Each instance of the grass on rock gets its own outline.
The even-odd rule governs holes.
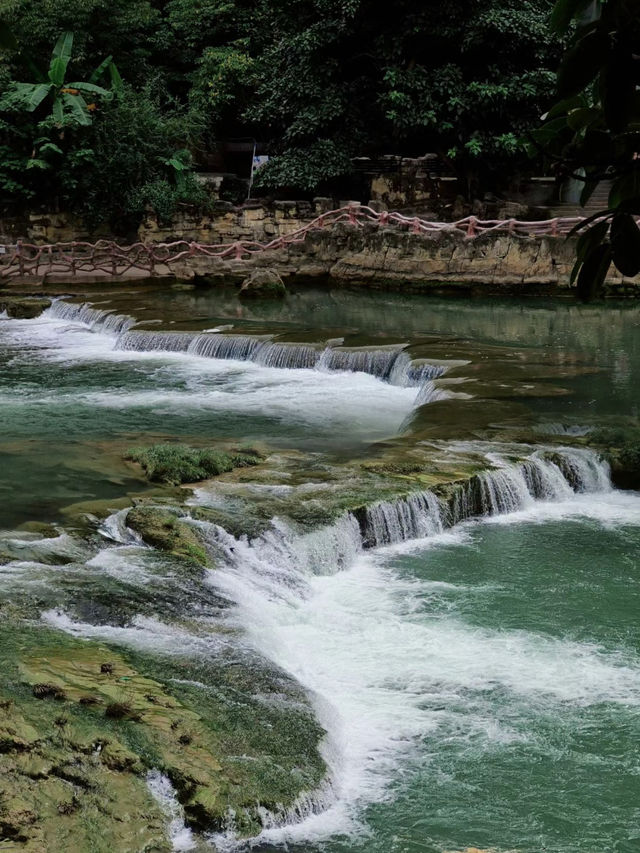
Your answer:
[[[141,465],[149,481],[175,485],[199,481],[228,472],[234,469],[258,464],[263,458],[262,454],[252,448],[229,451],[193,448],[182,444],[158,444],[147,447],[134,448],[128,451],[125,458]]]

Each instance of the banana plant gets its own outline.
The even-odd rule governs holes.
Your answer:
[[[72,53],[74,34],[66,31],[60,37],[53,50],[48,72],[37,83],[13,83],[0,104],[3,108],[23,110],[33,112],[48,99],[51,106],[51,115],[57,125],[74,124],[82,126],[90,125],[97,98],[109,98],[122,86],[122,81],[111,56],[107,57],[95,70],[87,81],[65,82]],[[108,71],[111,82],[111,91],[103,87],[96,82]]]

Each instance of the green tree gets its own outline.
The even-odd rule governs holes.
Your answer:
[[[71,59],[74,36],[73,32],[65,32],[59,38],[53,50],[46,75],[39,74],[40,79],[33,83],[11,82],[0,103],[0,109],[34,112],[44,103],[48,104],[52,118],[61,127],[67,124],[90,125],[96,97],[106,99],[111,97],[112,93],[96,83],[104,73],[109,72],[112,84],[116,86],[121,85],[121,79],[111,57],[104,60],[92,74],[88,81],[65,82],[68,68]],[[91,103],[87,103],[86,96],[90,97]]]
[[[560,99],[548,113],[546,123],[532,135],[535,151],[543,150],[560,174],[577,178],[583,182],[582,202],[586,203],[597,186],[604,179],[613,181],[607,208],[580,224],[576,230],[582,232],[577,247],[577,257],[572,276],[581,298],[588,300],[601,294],[611,263],[626,277],[640,273],[640,232],[635,220],[640,213],[640,48],[640,15],[637,0],[558,0],[553,11],[552,26],[560,33],[571,33],[570,43],[559,70],[557,91]]]
[[[255,96],[250,100],[244,116],[270,138],[277,155],[260,174],[261,184],[272,187],[284,181],[293,186],[307,188],[315,181],[343,176],[353,155],[437,151],[448,157],[459,174],[472,180],[472,187],[495,182],[503,173],[525,159],[520,133],[535,125],[553,83],[552,69],[560,54],[559,38],[549,34],[546,22],[553,0],[452,0],[447,5],[431,0],[420,4],[399,0],[392,6],[377,0],[264,0],[253,5],[246,27],[254,64]],[[303,164],[306,155],[310,165],[306,173]]]

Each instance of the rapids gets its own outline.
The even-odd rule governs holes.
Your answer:
[[[0,566],[3,602],[28,613],[31,625],[156,661],[154,675],[192,696],[221,696],[222,674],[239,671],[254,682],[257,708],[296,706],[285,679],[300,686],[325,734],[319,746],[327,769],[323,780],[288,803],[256,804],[262,829],[250,841],[239,839],[240,815],[229,813],[224,829],[196,833],[165,770],[150,764],[143,779],[162,814],[173,850],[286,850],[296,853],[441,853],[473,847],[503,853],[637,851],[638,741],[640,734],[640,577],[640,494],[613,489],[608,465],[584,440],[610,418],[638,419],[640,376],[636,310],[537,305],[526,311],[510,303],[458,303],[409,297],[303,291],[291,294],[283,306],[239,306],[234,296],[173,293],[60,298],[37,320],[0,320],[2,435]],[[273,455],[262,481],[250,471],[200,485],[180,506],[181,518],[200,535],[213,567],[190,575],[179,558],[152,548],[127,525],[128,505],[149,487],[121,457],[128,446],[162,440],[207,444],[220,440],[263,442]],[[325,519],[324,512],[349,494],[362,461],[373,466],[371,496]],[[408,452],[428,452],[435,471],[456,473],[419,479]],[[206,510],[231,518],[261,523],[249,534],[207,519]],[[233,680],[223,702],[247,707]],[[54,528],[34,533],[24,522],[54,522]],[[300,507],[317,511],[318,522],[301,520]],[[163,506],[179,499],[168,492],[159,496]],[[257,759],[241,753],[232,760],[249,764]]]

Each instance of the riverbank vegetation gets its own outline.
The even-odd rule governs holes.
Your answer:
[[[166,219],[183,203],[207,206],[207,195],[193,176],[193,166],[207,169],[229,140],[256,140],[271,157],[257,177],[257,192],[337,192],[353,186],[353,157],[438,152],[469,186],[496,186],[505,174],[513,174],[527,158],[521,138],[548,106],[563,41],[547,27],[553,0],[456,0],[453,7],[434,2],[394,4],[394,10],[373,0],[262,0],[250,4],[243,0],[75,0],[62,6],[43,0],[2,0],[0,18],[4,23],[0,67],[0,190],[4,215],[37,208],[74,210],[93,226],[105,222],[120,229],[138,220],[148,205]]]

